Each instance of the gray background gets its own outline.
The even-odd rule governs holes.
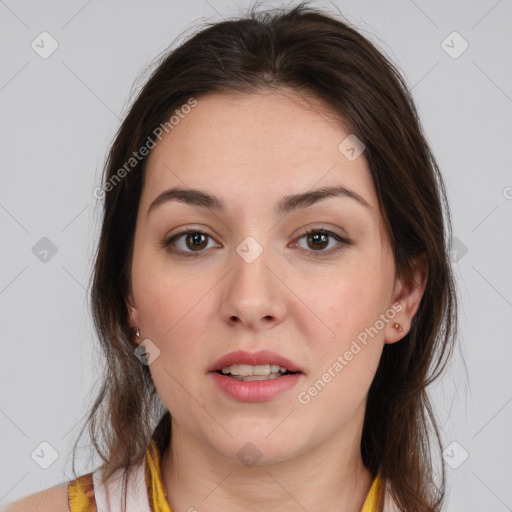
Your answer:
[[[133,84],[150,62],[183,32],[188,36],[203,19],[211,21],[238,14],[249,2],[233,0],[155,1],[0,1],[0,129],[1,153],[0,222],[2,233],[0,292],[2,351],[0,371],[0,504],[71,479],[70,450],[96,388],[98,356],[88,305],[87,293],[102,204],[94,198],[106,152],[129,102]],[[462,354],[457,354],[448,374],[432,391],[441,425],[448,469],[449,493],[447,511],[512,511],[512,449],[511,444],[512,390],[510,317],[512,312],[511,241],[512,197],[511,149],[512,81],[512,4],[511,0],[453,1],[337,1],[337,8],[396,63],[412,88],[429,142],[445,177],[454,223],[454,261],[461,307],[460,332]],[[59,43],[56,51],[45,60],[31,46],[33,41],[48,50],[51,42],[42,32],[46,31]],[[98,459],[86,460],[84,451],[78,465],[79,474],[91,471]],[[334,11],[331,3],[311,2]],[[278,6],[282,3],[266,1],[263,7]],[[461,55],[465,40],[469,46]]]

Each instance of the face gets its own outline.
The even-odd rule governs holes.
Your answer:
[[[397,320],[407,329],[410,311],[400,281],[395,278],[394,260],[383,227],[376,196],[363,153],[358,158],[341,143],[350,133],[340,120],[333,118],[319,101],[286,90],[245,95],[212,94],[197,99],[197,104],[152,149],[138,212],[132,268],[131,321],[160,352],[149,367],[158,392],[171,414],[174,431],[192,437],[205,449],[235,461],[252,449],[262,462],[293,459],[326,442],[346,450],[346,441],[360,436],[367,394],[384,346],[405,336],[391,327]],[[246,352],[271,351],[289,360],[301,372],[264,381],[247,382],[211,371],[221,357],[238,349]],[[147,211],[161,193],[171,188],[194,189],[218,198],[224,208],[191,203],[184,198],[161,200]],[[286,198],[329,187],[344,187],[350,194],[286,203],[289,207],[279,210]],[[267,354],[268,364],[277,356]]]

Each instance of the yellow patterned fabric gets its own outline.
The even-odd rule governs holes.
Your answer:
[[[83,475],[68,483],[68,500],[70,512],[97,512],[97,509],[95,501],[92,477],[92,473]]]
[[[156,445],[152,438],[147,449],[146,470],[146,480],[151,512],[172,512],[167,500],[163,488],[160,467],[160,456]]]
[[[377,475],[373,482],[369,492],[362,507],[361,512],[382,512],[381,498],[383,491],[382,481],[379,475]]]
[[[172,512],[164,492],[160,467],[160,459],[158,448],[152,438],[146,450],[145,475],[145,479],[150,511],[153,512]],[[94,495],[92,472],[69,482],[68,485],[68,494],[69,508],[70,512],[98,512]],[[383,490],[383,486],[379,475],[377,475],[365,500],[361,512],[381,512],[381,497]]]

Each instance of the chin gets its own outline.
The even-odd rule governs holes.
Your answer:
[[[247,431],[242,435],[236,436],[227,440],[220,446],[216,446],[217,451],[223,456],[231,461],[241,463],[248,467],[266,465],[270,465],[291,460],[301,453],[304,447],[297,445],[297,441],[296,436],[273,433],[268,436],[272,429],[266,432],[252,435]]]

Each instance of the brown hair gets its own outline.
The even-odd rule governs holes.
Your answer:
[[[374,476],[379,472],[389,482],[391,495],[402,511],[440,511],[445,491],[445,468],[441,461],[441,481],[436,483],[430,438],[433,433],[437,448],[442,446],[426,388],[444,370],[456,340],[457,301],[448,248],[452,231],[448,202],[440,172],[423,134],[418,115],[406,84],[397,69],[371,42],[345,22],[308,5],[306,1],[292,8],[260,11],[253,7],[246,17],[209,24],[172,51],[166,52],[130,107],[110,149],[104,171],[105,195],[102,228],[96,255],[91,296],[93,319],[106,361],[101,388],[80,435],[88,424],[93,445],[104,461],[101,467],[105,479],[120,467],[127,478],[130,469],[141,460],[152,434],[161,453],[170,439],[171,415],[160,401],[147,366],[134,356],[134,339],[127,312],[127,297],[131,289],[130,274],[137,211],[144,180],[147,156],[125,168],[132,155],[154,138],[156,128],[166,123],[175,110],[189,100],[211,92],[244,93],[287,87],[319,98],[332,108],[366,147],[365,154],[394,256],[397,276],[411,279],[413,255],[426,254],[429,280],[409,333],[398,343],[386,344],[374,379],[369,390],[361,444],[362,460]],[[101,437],[106,451],[97,442]]]

